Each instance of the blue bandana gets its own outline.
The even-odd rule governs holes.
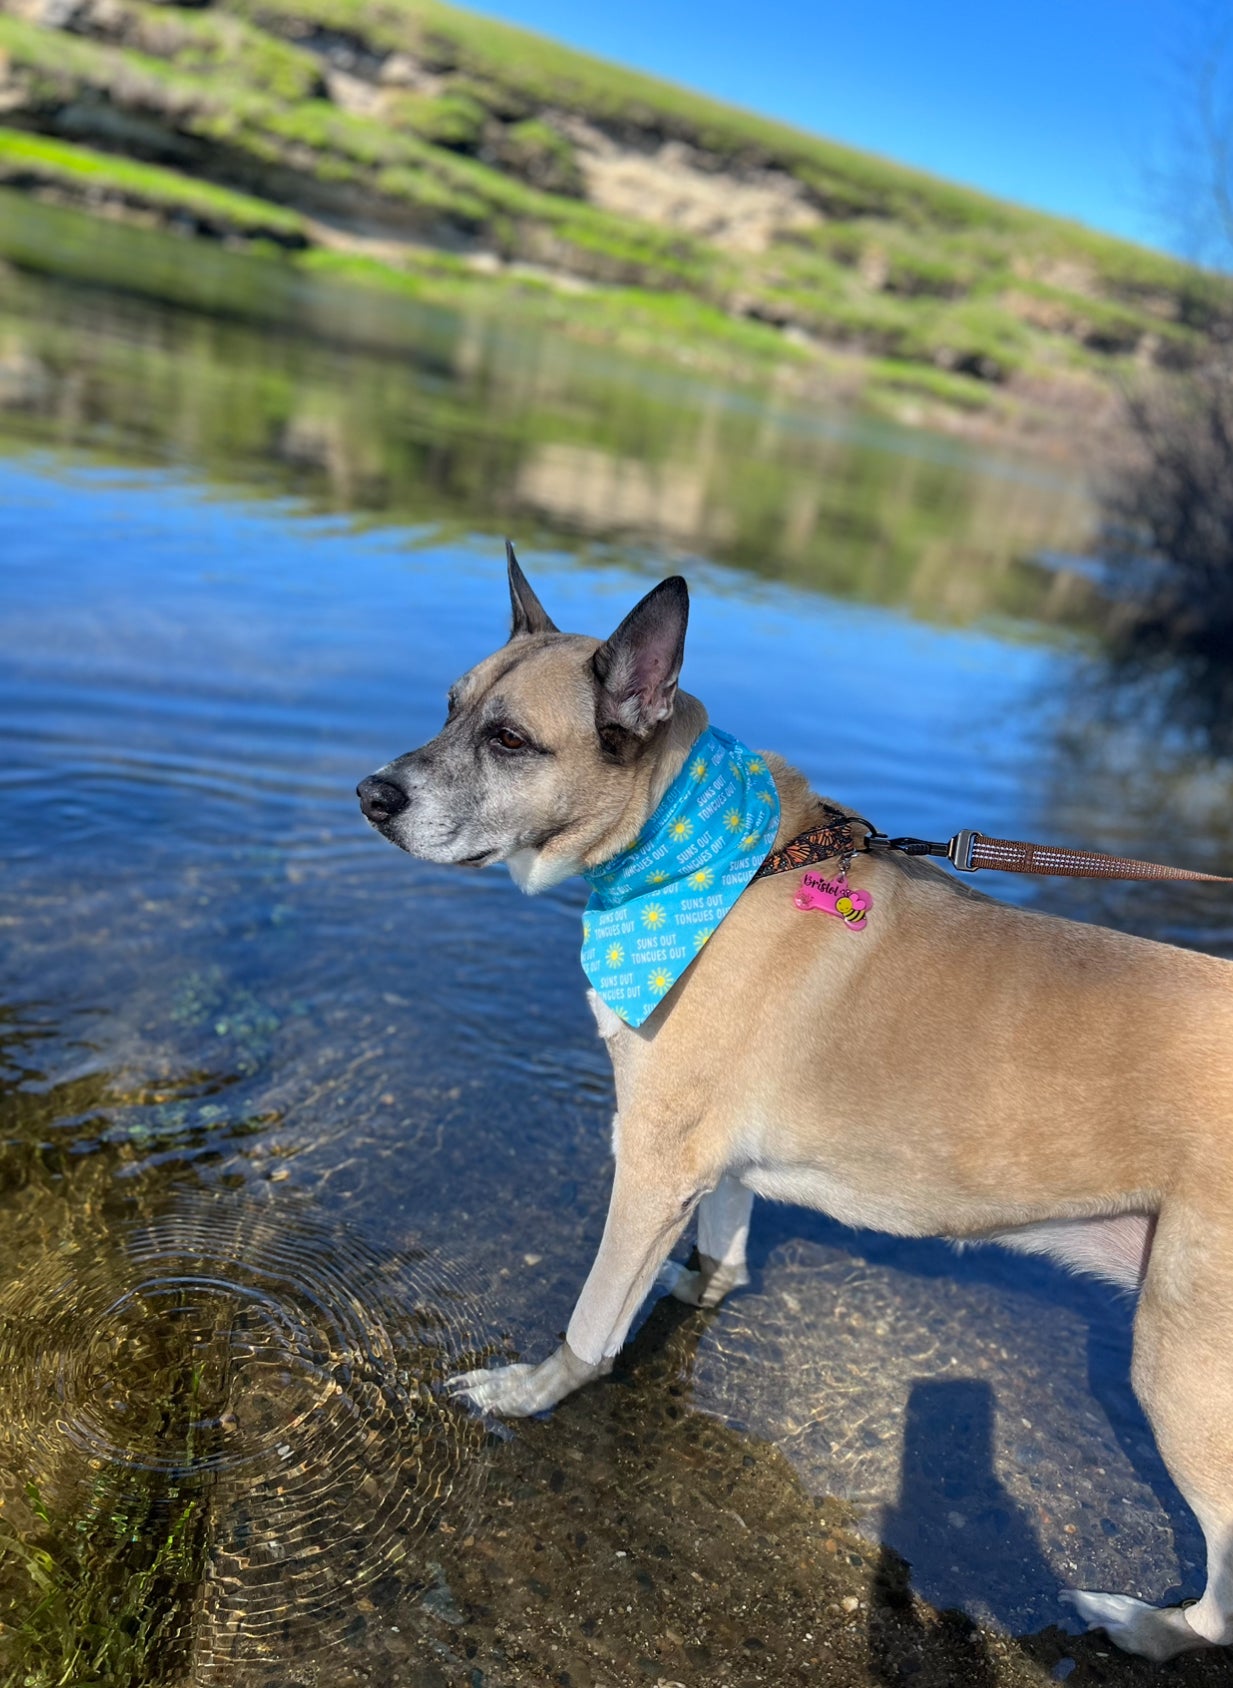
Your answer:
[[[583,874],[593,889],[584,912],[582,965],[597,994],[628,1026],[641,1026],[734,905],[773,846],[780,814],[777,790],[765,761],[727,733],[708,727],[695,742],[683,766],[638,838],[627,850]]]

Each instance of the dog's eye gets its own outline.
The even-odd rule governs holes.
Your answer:
[[[507,751],[517,751],[527,747],[527,740],[511,728],[501,728],[492,735],[491,743]]]

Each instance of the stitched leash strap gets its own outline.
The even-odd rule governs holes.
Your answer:
[[[946,845],[930,845],[928,853],[945,855],[960,871],[974,872],[983,869],[1042,875],[1144,880],[1199,881],[1233,883],[1229,877],[1079,849],[992,838],[968,829],[956,834]],[[905,841],[888,841],[888,846],[893,848]]]
[[[1041,875],[1143,880],[1233,883],[1231,877],[1178,868],[1079,849],[992,838],[966,828],[944,843],[907,837],[890,838],[880,833],[861,817],[841,817],[835,821],[809,829],[769,855],[755,874],[755,879],[838,858],[845,874],[854,854],[884,849],[910,855],[945,857],[961,872],[990,870]],[[852,834],[852,824],[867,828],[866,836],[858,842]]]

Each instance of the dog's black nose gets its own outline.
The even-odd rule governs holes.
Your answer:
[[[369,775],[357,785],[357,794],[363,814],[368,820],[379,824],[392,818],[408,806],[409,797],[400,787],[375,775]]]

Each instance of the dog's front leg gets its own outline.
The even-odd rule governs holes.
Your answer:
[[[450,1388],[482,1409],[509,1416],[526,1416],[550,1407],[589,1380],[608,1373],[638,1309],[653,1283],[658,1269],[687,1222],[701,1192],[691,1186],[678,1187],[652,1167],[633,1167],[618,1157],[611,1200],[600,1248],[571,1317],[564,1342],[548,1359],[537,1365],[522,1364],[465,1373],[450,1380]]]

